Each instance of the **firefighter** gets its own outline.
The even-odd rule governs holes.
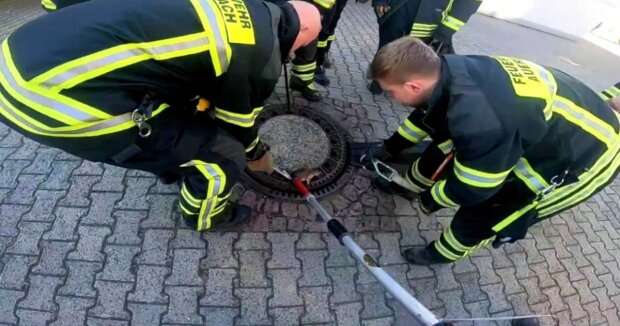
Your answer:
[[[41,0],[41,4],[44,9],[49,12],[55,11],[76,4],[88,1],[90,0]]]
[[[318,39],[307,46],[301,48],[295,52],[295,57],[292,61],[292,66],[290,80],[290,85],[291,89],[299,92],[306,100],[315,102],[320,101],[321,96],[314,84],[314,75],[317,68],[317,55]],[[331,16],[336,0],[304,0],[313,4],[321,12],[322,18],[322,30],[328,25],[328,20]],[[278,2],[283,0],[273,0]]]
[[[609,108],[599,95],[574,78],[558,70],[512,57],[437,55],[433,49],[415,37],[404,37],[387,45],[379,51],[371,64],[371,76],[398,101],[417,108],[392,136],[370,157],[383,158],[398,155],[400,151],[430,136],[432,141],[420,158],[413,163],[403,178],[407,183],[407,188],[375,178],[375,186],[384,191],[400,194],[410,198],[417,197],[420,210],[428,214],[447,207],[458,208],[451,224],[438,239],[421,249],[408,249],[403,252],[404,257],[413,264],[451,263],[491,243],[495,247],[524,238],[529,226],[578,204],[602,189],[615,178],[620,164],[620,115]],[[433,177],[438,168],[452,156],[441,178]]]
[[[396,39],[409,34],[418,38],[430,45],[440,54],[449,53],[454,53],[452,42],[453,35],[461,29],[478,9],[483,0],[373,0],[373,6],[379,20],[379,49],[388,43]],[[371,82],[369,89],[372,93],[377,95],[383,93],[377,82]]]
[[[208,1],[204,0],[104,0],[73,6],[28,22],[3,41],[0,52],[0,121],[27,137],[45,145],[58,148],[84,159],[159,174],[173,172],[183,176],[179,203],[185,223],[199,230],[232,226],[247,220],[251,214],[248,207],[227,201],[242,168],[267,172],[272,169],[272,156],[257,135],[255,120],[280,77],[282,62],[292,51],[315,40],[320,30],[320,14],[312,5],[298,1],[276,5],[259,1],[229,0]]]
[[[314,75],[314,81],[321,85],[326,86],[330,83],[329,79],[325,73],[325,69],[329,69],[331,66],[331,61],[328,55],[331,45],[335,39],[335,30],[342,13],[347,3],[347,0],[337,0],[334,9],[329,12],[324,18],[323,23],[323,27],[319,36],[317,46],[316,64],[317,66]],[[364,3],[367,0],[363,0]]]
[[[614,110],[620,112],[620,81],[613,86],[602,92],[602,96]]]

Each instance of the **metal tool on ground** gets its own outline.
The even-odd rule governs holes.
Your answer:
[[[274,168],[274,170],[293,182],[298,191],[303,195],[306,200],[318,213],[326,223],[330,231],[339,241],[343,245],[355,256],[357,260],[365,266],[369,271],[387,290],[390,293],[423,325],[428,326],[447,326],[452,324],[441,321],[429,310],[410,294],[376,263],[373,258],[366,253],[352,238],[344,226],[337,220],[331,217],[328,213],[308,189],[300,177],[291,177],[289,173],[279,168]],[[311,177],[311,173],[307,173],[307,177]]]

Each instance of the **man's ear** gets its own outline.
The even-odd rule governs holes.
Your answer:
[[[410,81],[405,82],[405,88],[409,90],[410,92],[414,93],[418,94],[417,93],[421,92],[422,88],[419,82],[414,80],[410,80]]]

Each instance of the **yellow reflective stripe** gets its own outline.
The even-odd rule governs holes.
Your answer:
[[[181,194],[186,201],[192,206],[196,208],[200,208],[200,203],[201,205],[202,200],[198,198],[195,198],[187,188],[185,184],[184,183],[181,190]]]
[[[57,9],[57,7],[55,3],[51,0],[42,0],[42,5],[45,9],[52,10],[52,11]]]
[[[207,51],[212,47],[206,32],[193,34],[150,42],[124,44],[100,51],[66,63],[52,69],[33,79],[32,83],[56,92],[73,87],[81,83],[121,68],[146,60],[163,60]]]
[[[468,256],[469,255],[479,249],[486,246],[492,242],[493,238],[494,237],[487,239],[482,241],[471,249],[466,252],[462,257]]]
[[[216,78],[227,71],[231,59],[232,53],[231,47],[226,40],[228,40],[227,30],[226,30],[222,14],[213,1],[203,0],[190,0],[198,15],[205,31],[208,35],[210,40],[213,40],[210,53],[211,58],[215,71]]]
[[[251,151],[255,148],[258,143],[260,139],[258,135],[253,142],[245,149],[246,154],[247,153]]]
[[[433,181],[423,176],[419,170],[419,159],[418,159],[412,164],[411,171],[413,176],[416,180],[424,185],[429,187],[433,185],[434,183]]]
[[[331,9],[335,3],[335,0],[313,0],[314,2],[315,3],[326,9]]]
[[[93,121],[110,118],[111,116],[92,107],[81,104],[80,108],[75,106],[80,102],[50,92],[33,86],[24,80],[13,62],[7,40],[2,43],[2,50],[0,56],[0,83],[11,96],[20,102],[34,110],[53,119],[69,125],[77,124],[86,121]],[[59,96],[63,101],[58,101]]]
[[[553,111],[559,114],[566,119],[601,141],[609,147],[612,147],[615,141],[615,132],[613,127],[586,110],[578,106],[569,100],[558,96],[554,99],[553,106]]]
[[[549,186],[548,182],[537,172],[532,168],[528,161],[524,158],[520,158],[517,164],[513,170],[516,176],[520,179],[527,185],[530,190],[537,194],[541,192]]]
[[[114,117],[110,119],[93,122],[86,122],[79,125],[56,127],[50,127],[35,120],[16,108],[0,93],[0,114],[22,129],[31,133],[44,136],[64,138],[81,137],[92,137],[104,135],[122,131],[137,126],[131,117],[131,113],[127,113]],[[170,106],[163,104],[155,111],[154,110],[152,117],[156,116]]]
[[[323,40],[325,41],[318,41],[317,46],[317,47],[322,48],[323,48],[327,47],[328,43],[328,40]]]
[[[611,99],[620,96],[620,88],[617,87],[617,86],[613,86],[603,91],[602,94],[601,94],[604,99]]]
[[[444,247],[444,246],[439,239],[435,241],[434,245],[438,252],[443,256],[448,259],[453,261],[457,260],[462,257],[460,256],[459,256],[449,251],[450,250]]]
[[[305,82],[312,81],[314,78],[314,71],[312,71],[310,72],[301,74],[297,73],[292,73],[292,74],[303,81],[307,81]],[[308,87],[310,87],[309,85]]]
[[[500,222],[491,228],[494,232],[498,232],[502,230],[508,226],[526,213],[534,208],[538,205],[538,201],[534,201],[534,202],[528,205],[513,213]]]
[[[443,234],[445,239],[453,248],[454,249],[461,252],[466,253],[467,251],[472,249],[474,247],[469,247],[465,246],[458,241],[454,235],[453,230],[452,232],[451,227],[448,227],[444,234]]]
[[[263,109],[263,107],[258,107],[254,109],[251,113],[246,114],[242,114],[236,113],[219,108],[215,107],[215,117],[228,123],[236,125],[241,127],[248,128],[254,126],[255,120]]]
[[[453,150],[454,146],[453,142],[450,139],[446,141],[439,144],[438,147],[442,152],[443,153],[447,155],[448,154]]]
[[[439,204],[445,207],[458,207],[459,205],[449,198],[445,192],[445,190],[446,180],[442,180],[434,185],[431,189],[431,194],[434,200]]]
[[[505,179],[511,170],[506,171],[498,173],[493,173],[485,172],[473,169],[465,166],[460,163],[456,157],[455,159],[454,171],[457,178],[462,182],[475,187],[486,188],[491,188],[499,186]]]
[[[317,65],[316,61],[311,63],[303,65],[293,65],[292,69],[299,72],[312,71],[313,71],[316,69]]]
[[[449,15],[445,17],[445,18],[442,22],[443,25],[447,27],[456,31],[459,31],[465,24],[464,22]]]
[[[410,190],[411,190],[417,193],[421,193],[421,192],[425,191],[425,189],[419,186],[414,182],[412,181],[407,173],[405,173],[405,181],[409,183],[412,189],[407,189]]]
[[[334,41],[335,39],[335,35],[333,34],[331,35],[329,35],[327,40],[330,41]]]
[[[397,131],[401,136],[414,143],[418,143],[428,135],[425,131],[416,126],[410,121],[406,118]]]
[[[415,32],[415,31],[410,33],[410,36],[413,36],[419,38],[429,37],[433,35],[433,33],[431,32]]]
[[[202,203],[198,219],[197,230],[205,230],[211,228],[211,214],[218,201],[217,196],[223,192],[226,184],[226,176],[221,168],[216,164],[208,163],[198,160],[193,160],[181,166],[186,167],[194,166],[207,180],[207,187],[206,196]]]
[[[437,28],[438,25],[436,24],[428,24],[414,23],[412,26],[412,30],[429,31],[431,31]]]
[[[197,215],[198,213],[192,211],[184,206],[184,205],[180,200],[179,202],[179,206],[183,212],[187,215]]]

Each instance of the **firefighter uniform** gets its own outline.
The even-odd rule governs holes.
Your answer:
[[[208,1],[204,0],[104,0],[67,8],[51,15],[46,15],[25,24],[3,41],[0,53],[0,121],[29,138],[49,146],[58,148],[85,159],[155,173],[174,172],[184,176],[180,198],[180,207],[187,220],[197,222],[197,230],[204,230],[221,221],[216,220],[229,208],[228,195],[247,159],[255,160],[265,152],[265,146],[259,141],[254,121],[274,88],[281,71],[281,50],[278,29],[283,12],[278,6],[257,1],[229,0]]]
[[[325,23],[318,39],[317,60],[317,72],[324,73],[323,68],[328,68],[328,65],[326,61],[327,55],[332,43],[335,39],[335,30],[342,13],[347,3],[347,0],[336,0],[335,9],[326,14]]]
[[[610,109],[596,93],[574,78],[560,71],[515,58],[501,57],[444,55],[442,59],[441,78],[426,107],[415,110],[402,124],[395,134],[384,142],[385,150],[393,155],[427,137],[431,138],[432,142],[421,157],[413,163],[404,178],[418,189],[421,209],[429,213],[445,207],[458,208],[449,228],[423,251],[435,262],[450,262],[455,261],[492,242],[496,245],[506,242],[513,242],[524,237],[529,226],[584,201],[610,183],[620,167],[620,126],[618,113]],[[447,155],[454,155],[442,178],[435,180],[432,176]]]
[[[292,61],[292,65],[290,83],[291,89],[298,91],[309,101],[320,101],[320,95],[314,84],[314,74],[317,67],[317,49],[319,41],[317,39],[308,45],[295,51],[295,57]],[[336,0],[305,0],[317,6],[322,16],[322,28],[325,29],[332,14]]]
[[[44,9],[49,12],[59,10],[66,7],[76,4],[88,1],[90,0],[41,0],[41,4]]]
[[[606,100],[611,100],[615,98],[620,97],[620,81],[613,86],[605,90],[601,93],[602,97]]]

